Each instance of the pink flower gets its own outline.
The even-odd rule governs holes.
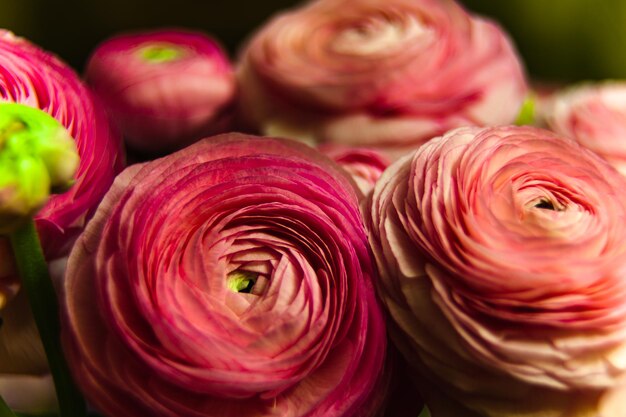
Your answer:
[[[231,116],[228,112],[235,95],[235,78],[229,60],[217,42],[202,33],[173,29],[122,35],[107,40],[94,51],[87,65],[86,76],[88,81],[103,99],[124,134],[129,145],[138,150],[150,152],[166,152],[182,148],[208,134],[224,131],[228,128]]]
[[[529,127],[457,128],[423,145],[416,153],[396,162],[381,177],[368,201],[370,238],[381,273],[380,293],[398,330],[392,335],[407,358],[422,375],[424,396],[434,415],[479,416],[617,416],[597,411],[611,403],[606,394],[623,384],[626,371],[626,201],[622,196],[626,180],[595,154],[551,132]]]
[[[165,158],[128,168],[118,178],[70,256],[65,284],[64,342],[71,367],[87,398],[100,410],[110,416],[373,416],[385,390],[378,381],[385,354],[385,328],[371,282],[374,272],[355,192],[348,178],[329,161],[301,144],[278,140],[230,134],[204,140]]]
[[[69,192],[53,196],[37,216],[36,221],[47,258],[53,259],[67,254],[72,243],[112,182],[114,177],[122,168],[123,160],[119,138],[111,129],[105,114],[82,83],[73,70],[55,57],[23,39],[5,31],[0,33],[0,100],[26,104],[49,113],[65,126],[76,141],[81,160],[76,177],[76,182]]]
[[[52,55],[25,40],[5,31],[0,31],[0,100],[24,104],[46,111],[64,125],[75,141],[80,155],[80,163],[73,187],[66,193],[52,196],[35,218],[36,224],[46,257],[49,261],[60,259],[68,254],[71,246],[113,181],[114,176],[121,170],[123,162],[120,137],[110,129],[108,120],[103,110],[94,102],[91,94],[71,68]],[[14,394],[23,397],[28,393],[33,410],[20,409],[20,411],[40,411],[39,404],[49,404],[50,393],[40,388],[46,385],[35,381],[36,391],[15,388],[29,378],[25,374],[40,376],[47,368],[45,356],[25,300],[25,295],[19,292],[19,283],[8,240],[0,238],[0,313],[4,321],[0,334],[0,393],[12,406]],[[9,392],[4,389],[10,386],[14,388]]]
[[[419,0],[321,0],[275,17],[253,37],[243,52],[238,74],[241,86],[240,109],[244,121],[263,132],[317,142],[325,141],[355,146],[380,147],[392,154],[397,154],[453,127],[513,123],[527,91],[522,68],[513,46],[499,27],[490,21],[469,15],[453,1]]]
[[[372,149],[362,148],[355,148],[340,146],[332,144],[327,144],[319,147],[319,150],[336,162],[349,173],[361,192],[365,195],[371,190],[378,179],[389,164],[387,158],[378,152]]]
[[[626,82],[606,82],[601,84],[588,84],[570,88],[554,95],[550,100],[550,104],[545,111],[545,117],[550,128],[560,134],[573,138],[582,145],[592,150],[603,157],[621,173],[626,176]]]

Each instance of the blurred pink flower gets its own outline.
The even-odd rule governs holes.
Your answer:
[[[237,77],[241,85],[240,110],[244,122],[264,133],[296,138],[309,142],[330,142],[363,147],[381,147],[393,157],[453,127],[467,125],[484,125],[513,123],[527,91],[522,65],[508,38],[497,25],[482,18],[469,15],[456,2],[429,0],[320,0],[277,16],[257,32],[243,51]]]
[[[107,416],[368,416],[376,413],[386,389],[379,381],[386,349],[385,327],[371,281],[375,271],[352,183],[331,161],[300,143],[230,134],[206,139],[169,156],[149,163],[132,166],[120,175],[70,256],[65,283],[64,341],[71,368],[88,399]]]
[[[476,416],[618,416],[599,411],[612,405],[610,392],[622,386],[626,373],[626,201],[622,196],[626,181],[603,160],[574,142],[547,131],[528,127],[473,128],[456,129],[426,143],[416,153],[396,162],[384,172],[368,201],[370,238],[381,274],[380,293],[394,322],[392,336],[408,360],[422,375],[422,390],[433,415]]]
[[[600,155],[624,175],[626,175],[626,82],[605,82],[603,83],[582,85],[563,90],[552,96],[545,110],[545,118],[549,127],[556,132],[571,138]]]
[[[60,259],[68,253],[71,246],[113,181],[114,176],[122,169],[123,159],[120,137],[111,130],[106,115],[93,99],[91,94],[71,68],[49,53],[7,31],[0,31],[0,100],[24,104],[46,111],[64,125],[75,140],[81,158],[73,187],[66,193],[52,196],[35,218],[45,255],[49,261]],[[12,253],[7,240],[0,238],[0,314],[3,320],[0,336],[0,393],[9,404],[24,412],[40,412],[49,406],[54,395],[51,384],[46,380],[47,362],[24,294],[20,292]]]
[[[175,29],[120,35],[107,40],[97,47],[89,60],[86,71],[86,78],[103,100],[121,129],[131,148],[146,152],[166,152],[182,148],[209,134],[225,131],[229,126],[232,118],[231,105],[235,96],[235,77],[228,57],[216,41],[202,33]]]
[[[319,150],[337,163],[350,174],[360,191],[365,195],[371,190],[382,173],[390,163],[387,158],[375,150],[366,148],[356,148],[348,147],[332,144],[318,146]]]

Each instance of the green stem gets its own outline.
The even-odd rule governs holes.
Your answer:
[[[61,417],[83,417],[87,414],[85,402],[71,378],[62,350],[60,340],[60,325],[58,304],[56,295],[41,248],[34,221],[30,220],[11,235],[11,241],[23,287],[26,291],[37,326],[41,337],[55,385]]]
[[[0,417],[16,417],[16,415],[10,408],[6,403],[2,397],[0,395]]]

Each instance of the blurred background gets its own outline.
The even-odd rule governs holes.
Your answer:
[[[118,32],[165,26],[204,30],[220,39],[234,57],[239,46],[252,32],[273,14],[299,3],[295,0],[61,0],[0,0],[0,25],[52,51],[81,71],[91,50],[101,41]],[[462,0],[468,9],[495,19],[510,33],[526,63],[529,74],[536,80],[547,82],[570,82],[580,80],[611,78],[626,78],[626,0]]]

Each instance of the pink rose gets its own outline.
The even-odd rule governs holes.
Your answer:
[[[203,33],[173,29],[122,35],[109,39],[96,48],[88,62],[86,73],[87,80],[103,99],[130,146],[144,152],[166,152],[182,148],[209,134],[224,131],[229,127],[230,119],[229,108],[235,96],[235,78],[229,60],[217,42]]]
[[[46,257],[50,261],[61,259],[68,254],[71,246],[113,181],[114,176],[122,169],[123,160],[120,137],[111,130],[106,115],[93,99],[91,94],[71,68],[52,55],[25,40],[5,31],[0,31],[0,100],[24,104],[46,111],[65,126],[75,141],[80,155],[80,162],[73,187],[66,193],[52,196],[36,216],[35,221]],[[47,362],[24,294],[19,291],[20,285],[8,240],[0,237],[0,312],[3,322],[0,333],[0,393],[10,405],[23,412],[40,412],[49,405],[54,396],[50,383],[43,374],[47,371]],[[31,398],[27,403],[25,397]]]
[[[607,82],[599,84],[590,84],[573,87],[555,94],[550,100],[550,104],[545,111],[545,117],[551,130],[574,139],[582,145],[592,150],[604,158],[622,174],[626,176],[626,82]]]
[[[327,144],[319,147],[318,149],[337,163],[350,174],[360,191],[365,195],[371,190],[378,179],[389,164],[388,159],[378,152],[372,149],[362,148],[355,148],[340,146],[332,144]]]
[[[325,141],[355,146],[380,147],[392,154],[397,154],[453,127],[510,123],[514,121],[526,94],[527,88],[521,64],[509,39],[495,23],[468,14],[454,1],[418,0],[321,0],[276,16],[252,38],[242,54],[237,76],[241,84],[240,109],[244,122],[263,132],[297,138],[311,142]]]
[[[358,198],[348,178],[332,162],[303,145],[281,140],[230,134],[204,140],[165,158],[128,168],[118,178],[70,255],[65,283],[64,342],[71,368],[87,399],[108,416],[373,416],[385,390],[379,381],[386,348],[385,328],[371,281],[375,270],[358,207]]]
[[[599,412],[610,403],[608,393],[623,384],[626,374],[626,205],[623,195],[626,180],[592,152],[548,131],[527,127],[497,127],[493,128],[461,128],[434,139],[390,167],[381,177],[368,201],[370,238],[381,273],[380,293],[393,321],[393,337],[406,357],[420,374],[424,396],[434,416],[617,416]]]

